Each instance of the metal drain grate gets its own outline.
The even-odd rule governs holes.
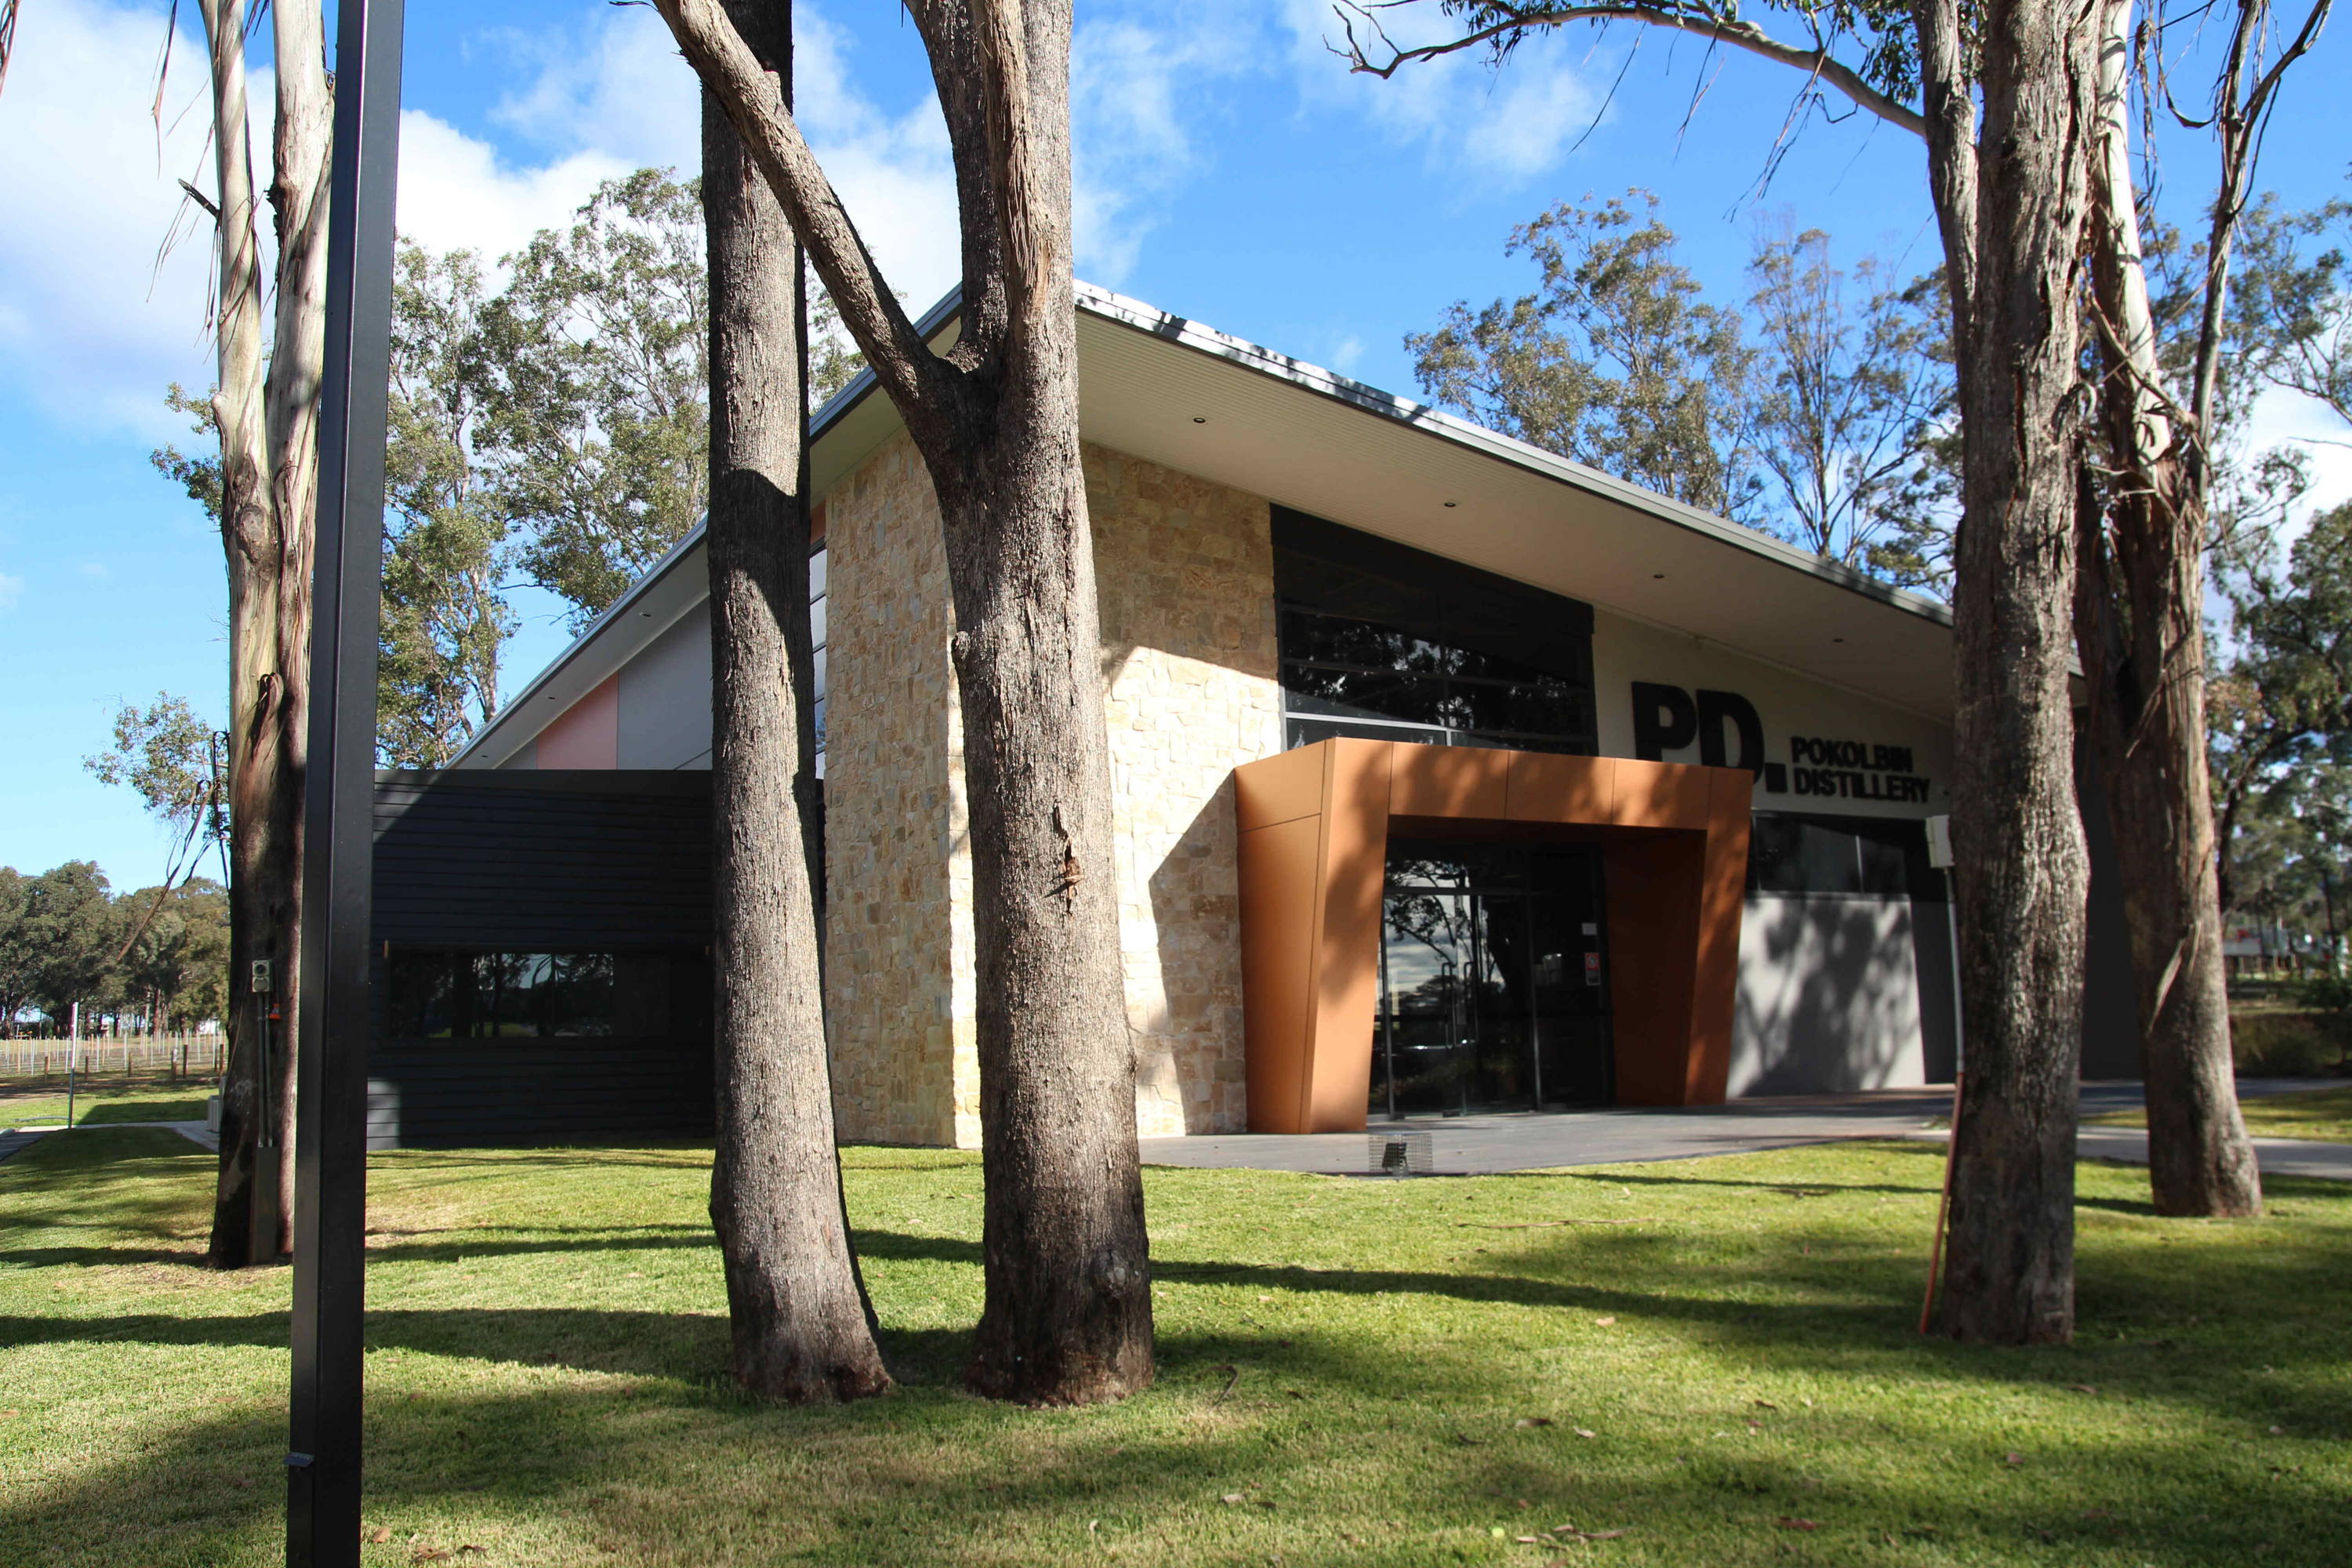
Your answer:
[[[1431,1132],[1406,1131],[1377,1131],[1368,1133],[1369,1166],[1372,1173],[1397,1176],[1430,1174],[1434,1167]]]

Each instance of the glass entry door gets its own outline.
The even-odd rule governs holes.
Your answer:
[[[1609,1010],[1599,859],[1591,849],[1400,841],[1390,846],[1383,908],[1381,983],[1370,1112],[1385,1117],[1607,1103],[1611,1098]]]

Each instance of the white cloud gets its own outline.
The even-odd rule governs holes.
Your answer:
[[[795,109],[804,132],[859,232],[893,286],[915,311],[926,309],[959,279],[961,269],[954,179],[945,126],[935,100],[926,94],[902,114],[891,115],[858,89],[852,75],[854,42],[829,25],[822,13],[803,2],[794,14]]]
[[[180,436],[183,421],[162,406],[163,387],[173,379],[205,384],[212,355],[205,331],[211,247],[208,223],[187,231],[178,178],[212,188],[204,53],[184,33],[173,38],[161,145],[149,110],[155,92],[154,65],[166,37],[163,12],[94,0],[55,0],[19,30],[0,113],[0,209],[11,216],[0,227],[0,377],[63,422],[123,428],[148,441]],[[184,239],[158,267],[156,255],[178,216]],[[255,102],[268,103],[266,73],[251,85]]]
[[[160,405],[165,383],[208,384],[213,354],[206,326],[212,262],[209,225],[184,206],[179,179],[211,189],[206,81],[202,44],[185,29],[174,36],[162,145],[148,112],[166,14],[133,0],[49,0],[37,33],[23,35],[0,105],[0,146],[33,153],[0,159],[0,209],[18,216],[0,228],[0,381],[67,422],[121,430],[143,442],[184,438],[184,420]],[[689,173],[699,165],[699,90],[659,19],[644,7],[595,10],[559,35],[491,35],[517,62],[519,87],[477,127],[413,109],[402,117],[401,231],[437,248],[471,247],[495,258],[569,216],[601,181],[649,163]],[[1178,12],[1105,5],[1081,26],[1073,53],[1079,261],[1087,276],[1118,281],[1174,193],[1205,161],[1198,140],[1218,100],[1205,85],[1279,66],[1279,39],[1243,0],[1213,0]],[[960,269],[952,169],[940,112],[927,92],[893,110],[857,80],[858,48],[889,47],[850,36],[805,2],[796,16],[798,99],[803,127],[876,257],[913,309],[923,309],[955,281]],[[257,68],[250,86],[261,174],[266,177],[270,76]],[[157,265],[157,251],[177,224],[181,242]]]
[[[646,6],[604,11],[594,37],[583,41],[572,35],[502,31],[492,37],[536,76],[520,91],[505,99],[490,114],[494,122],[562,156],[594,153],[627,167],[670,167],[688,176],[700,167],[699,91],[693,71],[681,58],[666,25]]]
[[[520,247],[537,230],[562,224],[603,180],[626,174],[634,165],[594,152],[578,151],[538,168],[518,168],[501,159],[491,145],[422,111],[411,110],[402,114],[397,226],[402,235],[436,250],[472,249],[493,260]]]
[[[184,420],[161,406],[165,384],[209,384],[214,353],[206,328],[212,259],[209,224],[189,225],[178,180],[213,188],[206,78],[202,43],[184,30],[174,36],[161,151],[149,110],[165,12],[112,0],[50,0],[37,32],[21,32],[0,110],[0,206],[13,220],[0,226],[0,382],[65,423],[121,430],[142,443],[185,439]],[[545,41],[523,86],[478,129],[412,110],[403,116],[399,222],[403,232],[437,248],[473,247],[494,258],[570,216],[600,182],[649,163],[692,173],[699,166],[699,91],[659,20],[643,7],[594,11],[572,33]],[[895,118],[877,110],[850,81],[840,41],[805,4],[799,14],[801,98],[806,127],[873,249],[912,304],[926,307],[957,275],[952,176],[935,105]],[[250,82],[260,175],[266,179],[271,77],[258,68]],[[158,266],[156,252],[178,222],[181,241]]]
[[[2246,451],[2256,454],[2280,446],[2291,447],[2306,457],[2312,485],[2305,499],[2302,516],[2352,500],[2352,432],[2324,405],[2297,394],[2273,388],[2262,393],[2256,399],[2245,429]]]
[[[1091,279],[1116,285],[1131,269],[1169,195],[1201,167],[1191,122],[1210,110],[1220,80],[1260,68],[1262,27],[1255,16],[1211,3],[1174,8],[1142,8],[1107,19],[1084,21],[1075,31],[1071,66],[1076,239],[1079,268]]]
[[[527,168],[498,157],[488,142],[414,111],[404,117],[402,228],[436,247],[462,242],[496,255],[569,215],[601,180],[646,165],[671,167],[688,176],[700,169],[700,90],[664,25],[649,9],[633,6],[599,13],[580,30],[556,37],[499,34],[493,37],[533,74],[490,115],[494,124],[539,149],[551,161]],[[935,104],[926,99],[902,116],[890,116],[856,88],[847,58],[852,44],[805,2],[795,14],[796,106],[803,130],[872,252],[914,309],[927,308],[958,276],[954,187],[944,128]]]
[[[1420,149],[1428,164],[1517,184],[1558,165],[1597,119],[1605,121],[1610,112],[1583,71],[1592,51],[1569,37],[1533,37],[1516,49],[1507,68],[1496,71],[1477,49],[1407,65],[1388,79],[1351,72],[1331,46],[1344,43],[1344,30],[1328,0],[1286,0],[1284,14],[1301,97],[1311,109],[1347,109],[1369,121],[1381,138],[1394,146]],[[1436,9],[1382,12],[1396,44],[1408,47],[1438,40],[1454,30]]]
[[[20,601],[25,584],[22,578],[0,573],[0,614],[13,610]]]

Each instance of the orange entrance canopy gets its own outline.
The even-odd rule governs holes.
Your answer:
[[[1601,849],[1608,916],[1615,1080],[1622,1103],[1660,1105],[1720,1103],[1727,1082],[1753,780],[1744,769],[1338,738],[1238,767],[1235,775],[1249,1127],[1258,1132],[1339,1132],[1365,1127],[1371,1069],[1382,897],[1389,836],[1591,843]]]

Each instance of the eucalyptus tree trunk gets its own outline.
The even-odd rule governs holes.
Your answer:
[[[278,1258],[290,1247],[285,1173],[291,1142],[291,1108],[284,1089],[284,1023],[270,1020],[274,1010],[291,1019],[298,890],[299,784],[288,742],[301,720],[279,635],[284,584],[283,536],[273,488],[263,370],[262,292],[244,57],[245,0],[201,0],[210,51],[217,206],[217,384],[212,405],[221,443],[220,517],[227,568],[230,646],[230,1048],[223,1096],[221,1157],[209,1257],[215,1267],[235,1268]],[[279,990],[274,994],[250,989],[251,965],[269,962]]]
[[[1976,16],[1980,123],[1966,135],[1968,89],[1956,0],[1918,0],[1933,192],[1954,268],[1955,343],[1959,347],[1964,506],[1955,554],[1956,718],[1954,803],[1966,1065],[1964,1095],[1954,1131],[1949,1258],[1942,1324],[1958,1338],[2004,1342],[2065,1342],[2074,1323],[2073,1209],[2087,858],[2074,792],[2070,690],[2078,438],[2070,407],[2078,349],[2075,271],[2088,205],[2087,134],[2094,101],[2095,25],[2059,0],[1990,0]]]
[[[818,948],[817,889],[823,864],[814,738],[804,418],[803,305],[798,249],[789,226],[729,121],[706,90],[703,110],[703,192],[710,295],[710,497],[706,537],[712,605],[717,1145],[709,1207],[725,1264],[734,1376],[755,1394],[795,1402],[862,1397],[889,1386],[848,1237],[835,1136]],[[730,13],[765,66],[790,83],[790,7],[739,1]]]
[[[983,1156],[985,1302],[967,1383],[986,1394],[1042,1405],[1112,1399],[1147,1385],[1152,1374],[1150,1281],[1115,898],[1109,779],[1090,532],[1079,460],[1068,118],[1069,0],[913,0],[908,8],[930,58],[957,172],[964,289],[958,342],[934,354],[899,308],[757,58],[713,0],[656,0],[686,54],[734,122],[926,463],[944,523],[970,809]]]
[[[2076,625],[2081,660],[2091,690],[2090,730],[2113,827],[2130,945],[2147,1110],[2150,1180],[2155,1206],[2162,1215],[2253,1215],[2262,1210],[2260,1177],[2236,1095],[2221,922],[2204,693],[2202,557],[2207,522],[2206,473],[2198,430],[2180,430],[2166,396],[2144,267],[2130,160],[2128,103],[2131,0],[2107,0],[2101,9],[2091,280],[2102,371],[2099,410],[2110,478],[2084,515]]]
[[[1149,1384],[1152,1373],[1148,1258],[1117,921],[1108,763],[1089,522],[1080,470],[1076,399],[1074,303],[1066,272],[1032,322],[1045,363],[1008,397],[997,428],[970,466],[935,463],[958,629],[952,646],[961,701],[972,850],[987,1294],[968,1381],[976,1392],[1026,1403],[1082,1403],[1119,1396]]]

